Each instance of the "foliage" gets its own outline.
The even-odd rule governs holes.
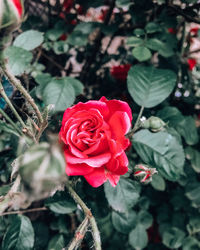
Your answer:
[[[199,180],[200,166],[199,138],[200,116],[200,70],[197,51],[192,49],[194,43],[200,39],[199,5],[196,0],[173,1],[118,0],[102,1],[65,0],[56,2],[35,0],[25,2],[25,17],[22,26],[11,37],[11,33],[20,23],[12,24],[12,29],[0,26],[0,179],[0,245],[2,250],[40,250],[78,249],[100,249],[98,239],[95,235],[95,220],[100,232],[102,249],[146,249],[150,250],[175,249],[191,250],[200,248],[200,184]],[[132,128],[126,136],[132,142],[126,152],[129,161],[128,172],[121,177],[116,187],[112,187],[109,182],[97,188],[91,187],[82,176],[67,177],[65,170],[66,164],[63,151],[63,146],[58,136],[64,111],[75,104],[91,100],[99,100],[103,95],[108,99],[118,99],[128,103],[133,113],[133,121]],[[147,166],[145,174],[151,182],[145,185],[140,182],[135,171],[138,165]],[[149,176],[148,169],[156,169],[154,176]],[[15,1],[9,1],[15,5]]]

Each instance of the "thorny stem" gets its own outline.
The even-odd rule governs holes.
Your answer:
[[[96,250],[101,250],[101,242],[100,235],[95,219],[92,214],[91,211],[86,205],[83,201],[74,190],[68,182],[66,185],[66,186],[71,196],[77,204],[79,204],[84,212],[86,217],[88,218],[92,229],[92,233],[94,241],[94,245]]]
[[[140,126],[140,120],[144,110],[144,106],[141,106],[140,111],[137,118],[136,122],[133,129],[127,134],[127,138],[128,137],[131,139],[134,133]]]
[[[23,128],[26,128],[26,126],[24,122],[23,121],[14,107],[10,100],[7,96],[5,92],[1,82],[0,83],[0,93],[2,97],[3,97],[5,101],[16,117],[18,121],[19,121]]]
[[[77,249],[78,245],[79,247],[81,243],[85,235],[85,234],[87,231],[89,225],[89,221],[88,217],[85,217],[85,218],[79,226],[75,233],[75,235],[73,239],[68,247],[63,249],[64,250],[72,250]]]
[[[9,117],[4,111],[4,110],[0,108],[0,112],[5,119],[12,125],[15,130],[17,130],[22,136],[22,132],[18,127]]]
[[[44,123],[43,122],[43,118],[38,107],[35,103],[33,99],[23,86],[19,80],[11,73],[7,65],[4,65],[3,68],[2,67],[4,73],[7,77],[11,84],[15,87],[23,94],[26,99],[31,105],[35,112],[38,118],[40,124]]]

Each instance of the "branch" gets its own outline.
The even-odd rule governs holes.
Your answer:
[[[26,90],[21,83],[10,71],[7,65],[3,65],[5,66],[2,68],[4,73],[12,85],[18,89],[24,96],[26,99],[30,104],[34,110],[38,118],[40,124],[44,123],[43,122],[43,118],[37,105],[36,105],[34,100]]]
[[[168,7],[178,14],[182,16],[187,20],[185,21],[192,22],[200,24],[200,19],[198,18],[193,17],[186,14],[183,9],[180,8],[172,4],[169,4]]]
[[[22,214],[27,213],[40,211],[44,211],[49,210],[45,207],[40,207],[42,208],[35,208],[23,210],[12,211],[8,212],[1,213],[0,216],[8,215],[15,214]]]
[[[66,185],[66,186],[71,196],[74,200],[76,203],[80,205],[82,209],[85,214],[86,218],[88,218],[92,229],[92,233],[94,241],[94,245],[96,250],[101,250],[101,242],[100,235],[95,219],[92,214],[91,211],[86,205],[83,201],[74,190],[68,182]]]
[[[79,247],[87,231],[89,225],[89,221],[88,217],[85,217],[85,218],[79,226],[75,233],[75,235],[69,246],[66,248],[63,249],[66,250],[72,250],[77,249],[78,245]]]

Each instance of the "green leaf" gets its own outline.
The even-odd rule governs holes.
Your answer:
[[[186,190],[185,194],[188,199],[192,201],[192,206],[196,208],[200,207],[200,194],[199,196],[200,191],[200,187],[199,182],[196,182],[192,181],[194,182],[189,182],[186,187]]]
[[[63,78],[67,84],[71,85],[74,89],[75,93],[75,96],[77,96],[81,94],[83,94],[84,87],[82,83],[78,80],[74,78],[70,77],[66,77],[64,78]]]
[[[163,244],[165,245],[171,249],[176,248],[174,249],[181,247],[183,243],[183,241],[185,237],[185,232],[177,228],[173,227],[173,228],[168,229],[164,231],[163,236],[162,234]]]
[[[13,44],[14,46],[19,47],[21,48],[29,51],[34,49],[41,45],[44,40],[43,32],[42,34],[41,32],[34,30],[29,30],[20,34],[15,40]]]
[[[200,220],[199,215],[193,215],[191,218],[190,216],[189,223],[187,226],[187,229],[190,235],[200,232]]]
[[[156,38],[150,38],[152,39],[148,39],[145,44],[148,48],[153,50],[157,51],[163,48],[164,44],[163,42]]]
[[[8,64],[11,71],[14,75],[20,75],[24,73],[29,67],[33,57],[31,52],[21,48],[13,46],[11,46],[6,49],[5,54],[6,58],[8,58]]]
[[[137,203],[138,199],[139,199],[140,187],[138,183],[134,181],[132,181],[128,179],[121,178],[118,183],[116,187],[112,187],[109,182],[106,182],[104,185],[104,189],[106,197],[110,206],[115,210],[121,212],[126,212]]]
[[[58,234],[54,236],[50,241],[48,245],[48,250],[61,250],[65,247],[64,236],[62,234]]]
[[[128,234],[131,230],[132,229],[136,226],[137,222],[137,217],[136,213],[132,210],[131,210],[127,212],[129,213],[120,213],[113,211],[112,214],[112,220],[114,228],[118,231],[124,234]]]
[[[184,158],[184,153],[182,147],[175,138],[171,135],[165,132],[152,133],[148,130],[141,130],[134,135],[133,140],[133,146],[141,158],[144,162],[157,168],[157,169],[162,176],[170,180],[174,181],[178,179],[183,172]]]
[[[140,224],[139,224],[130,232],[129,237],[129,243],[133,248],[138,249],[142,249],[146,247],[148,240],[147,234],[145,228],[145,227]]]
[[[39,222],[34,222],[33,225],[34,230],[35,234],[35,239],[34,250],[37,250],[46,249],[47,243],[48,245],[49,236],[49,232],[48,225],[45,225],[45,223],[38,221]]]
[[[17,136],[19,136],[18,130],[17,132],[10,124],[8,124],[5,122],[1,120],[0,121],[0,131],[4,131],[4,132],[13,134]]]
[[[131,47],[136,47],[142,44],[143,43],[143,39],[140,39],[142,38],[131,36],[133,37],[129,37],[127,40],[126,44]]]
[[[67,52],[69,48],[69,45],[64,41],[58,41],[54,43],[53,46],[53,51],[56,52],[54,53],[58,55],[63,54]]]
[[[134,29],[133,33],[137,36],[140,36],[145,34],[145,31],[143,29],[137,28],[138,29]]]
[[[64,78],[62,79],[52,79],[52,80],[44,89],[43,94],[43,98],[46,105],[53,104],[55,105],[54,111],[63,111],[71,105],[72,105],[75,99],[75,92],[73,86],[71,86],[69,82]]]
[[[158,69],[151,66],[152,67],[138,66],[139,65],[131,67],[131,68],[128,73],[128,90],[133,99],[138,105],[143,106],[149,108],[153,107],[157,105],[167,98],[174,88],[175,86],[176,79],[176,75],[172,71],[168,70]]]
[[[191,162],[192,168],[193,168],[195,172],[200,173],[200,152],[196,150],[191,147],[187,147],[185,150],[186,158],[190,160]]]
[[[145,28],[146,32],[150,34],[153,33],[161,31],[160,27],[157,23],[153,22],[149,22],[146,26]]]
[[[73,200],[69,195],[68,193],[64,192],[56,192],[56,194],[52,197],[48,198],[45,203],[45,206],[49,207],[50,210],[56,213],[63,214],[67,214],[71,213],[77,209],[76,203]]]
[[[34,233],[32,225],[28,217],[22,215],[18,215],[12,220],[11,224],[8,229],[4,237],[2,245],[2,249],[7,250],[30,250],[33,248],[34,242]]]
[[[152,55],[150,50],[147,48],[143,46],[139,46],[139,47],[134,48],[132,51],[133,56],[140,62],[146,61],[150,59]]]
[[[183,243],[182,250],[198,250],[200,247],[200,243],[195,237],[189,236],[188,237],[184,239]]]
[[[139,224],[141,224],[145,229],[149,228],[152,224],[153,222],[153,218],[151,214],[146,211],[142,210],[141,210],[138,215],[138,220]]]
[[[158,112],[157,115],[169,125],[167,126],[171,126],[174,127],[177,131],[185,140],[187,144],[192,145],[196,144],[198,142],[199,138],[196,126],[195,125],[195,121],[193,117],[191,116],[183,116],[179,110],[177,108],[168,106]]]
[[[164,191],[166,187],[166,185],[165,181],[161,175],[157,174],[153,175],[152,179],[151,184],[155,190],[162,191]]]

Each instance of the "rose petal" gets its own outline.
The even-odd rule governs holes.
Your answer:
[[[125,102],[117,100],[113,99],[115,100],[108,100],[103,96],[100,100],[101,102],[105,102],[107,105],[109,109],[111,115],[112,114],[116,112],[117,111],[119,111],[126,112],[128,115],[131,123],[132,119],[132,112],[128,104]]]
[[[66,166],[66,169],[65,170],[67,175],[70,176],[83,175],[91,173],[91,172],[95,169],[85,164],[69,164],[69,162]]]
[[[120,176],[118,175],[113,175],[113,174],[108,172],[107,175],[107,177],[111,185],[114,187],[116,186],[120,178]]]
[[[128,160],[126,154],[123,152],[121,155],[116,158],[112,158],[109,162],[109,163],[106,164],[106,168],[111,172],[117,175],[124,175],[128,170]]]
[[[113,138],[123,146],[123,149],[125,149],[128,147],[129,143],[129,139],[126,138],[125,135],[129,130],[131,126],[131,123],[129,118],[127,114],[127,113],[119,111],[118,111],[114,113],[108,122],[111,128],[112,132]]]
[[[109,153],[100,154],[100,155],[92,157],[84,158],[78,158],[71,155],[69,151],[65,150],[64,152],[65,154],[65,158],[67,162],[68,163],[75,164],[79,164],[84,163],[94,168],[98,168],[105,164],[110,160],[111,156],[111,154]]]
[[[94,187],[99,187],[101,185],[105,182],[106,182],[107,178],[106,174],[105,169],[104,167],[99,167],[101,168],[95,168],[94,171],[89,174],[85,175],[84,177],[89,184]]]
[[[64,126],[64,125],[68,119],[73,116],[76,112],[81,111],[81,112],[85,110],[95,109],[99,111],[103,117],[106,116],[104,117],[108,116],[109,112],[109,110],[106,104],[106,103],[98,101],[89,101],[85,103],[80,102],[72,107],[66,109],[66,111],[64,113],[62,122],[62,126]]]

